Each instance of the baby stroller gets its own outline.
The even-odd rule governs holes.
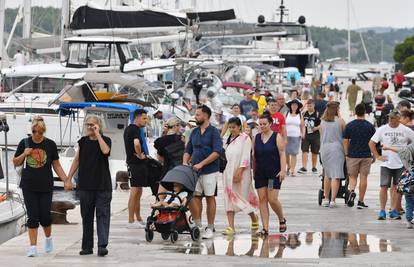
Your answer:
[[[349,179],[349,175],[348,177],[346,162],[344,164],[344,174],[345,178],[340,180],[340,184],[337,195],[337,198],[343,198],[345,202],[345,204],[347,203],[350,195],[350,193],[348,189]],[[322,201],[325,197],[324,196],[324,171],[323,169],[321,176],[321,189],[319,189],[318,196],[318,202],[319,206],[322,205]]]
[[[172,192],[164,192],[156,194],[156,201],[160,201],[160,196],[169,196],[174,198],[178,198],[180,205],[175,207],[165,207],[161,206],[152,208],[151,215],[148,217],[145,230],[146,234],[146,239],[149,243],[153,240],[155,231],[161,233],[162,240],[166,240],[170,239],[172,243],[177,242],[179,234],[190,234],[193,241],[197,241],[200,236],[200,229],[193,223],[189,210],[188,205],[191,200],[191,196],[195,189],[196,183],[198,179],[198,174],[193,171],[192,167],[188,166],[180,165],[169,171],[160,182],[162,186]],[[183,201],[173,190],[174,183],[182,184],[188,195],[185,205],[183,205]]]

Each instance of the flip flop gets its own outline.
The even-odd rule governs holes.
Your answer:
[[[224,235],[230,236],[235,234],[235,230],[231,227],[230,226],[226,228],[222,233]]]

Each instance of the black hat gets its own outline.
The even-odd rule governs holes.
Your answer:
[[[298,105],[298,110],[302,109],[303,105],[298,99],[294,99],[292,100],[291,100],[286,104],[290,111],[291,109],[291,105],[295,103]]]

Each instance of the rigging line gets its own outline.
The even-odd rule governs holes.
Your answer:
[[[363,38],[362,33],[363,32],[359,31],[359,34],[361,41],[362,46],[367,60],[370,65],[371,63],[368,52],[366,48],[364,39]],[[357,28],[360,28],[356,14],[352,0],[349,0],[351,8],[355,21]]]

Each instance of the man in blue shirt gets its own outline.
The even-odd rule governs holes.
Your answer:
[[[332,72],[330,72],[330,73],[327,77],[327,83],[328,85],[332,85],[335,80],[335,77],[334,77]]]
[[[357,208],[360,209],[368,208],[364,203],[364,198],[367,187],[367,180],[373,160],[370,149],[368,144],[371,138],[375,133],[375,129],[373,125],[365,119],[365,105],[362,102],[355,107],[355,111],[357,118],[346,125],[343,136],[343,140],[347,165],[347,168],[349,176],[349,189],[351,193],[347,201],[347,205],[352,208],[356,195],[354,191],[356,187],[358,174],[360,176],[359,197]]]
[[[202,105],[196,109],[195,117],[198,127],[193,130],[190,136],[183,158],[183,165],[192,165],[194,170],[199,172],[200,176],[196,185],[193,199],[191,202],[191,210],[194,221],[199,228],[201,225],[202,195],[206,196],[207,206],[207,214],[208,226],[206,227],[202,237],[205,238],[213,238],[214,223],[216,211],[216,205],[215,194],[219,172],[219,157],[223,147],[222,140],[219,131],[210,124],[211,111],[209,107]]]
[[[251,114],[250,114],[253,109],[258,109],[258,105],[256,101],[253,99],[254,91],[248,89],[245,94],[245,99],[240,102],[240,106],[241,114],[245,116],[248,121],[251,117]]]

